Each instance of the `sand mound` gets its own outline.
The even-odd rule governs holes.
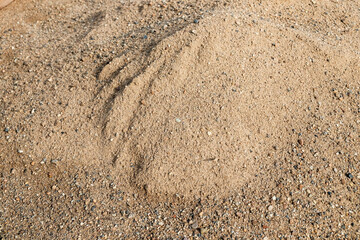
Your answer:
[[[194,22],[178,25],[161,37],[153,39],[136,50],[123,52],[106,64],[97,62],[102,56],[94,56],[86,44],[94,38],[100,46],[102,39],[109,38],[109,34],[100,30],[111,20],[100,12],[86,18],[91,26],[92,19],[98,19],[98,25],[81,34],[84,44],[79,46],[77,60],[74,48],[59,53],[55,62],[38,68],[38,72],[31,72],[22,79],[34,79],[29,82],[24,81],[24,88],[32,86],[33,92],[26,90],[27,97],[23,98],[14,91],[15,107],[24,111],[14,111],[9,119],[25,119],[24,125],[12,126],[10,120],[4,127],[9,127],[10,133],[16,129],[28,129],[27,135],[22,134],[11,147],[34,160],[53,162],[75,166],[102,166],[113,169],[120,183],[151,194],[210,195],[227,195],[248,183],[279,156],[273,156],[274,150],[289,151],[293,142],[294,129],[310,128],[314,118],[309,109],[334,109],[332,89],[338,77],[344,82],[352,82],[358,68],[358,53],[350,47],[339,47],[337,42],[333,42],[331,34],[326,36],[283,25],[264,18],[260,18],[241,13],[228,11],[217,13]],[[38,53],[29,49],[29,53],[51,59],[53,52],[40,49]],[[54,43],[54,49],[69,45],[66,39],[60,43]],[[36,80],[38,75],[43,77],[41,81]],[[111,50],[103,49],[103,54]],[[122,29],[113,29],[116,33]]]
[[[327,78],[326,74],[333,69],[328,56],[335,62],[335,68],[343,69],[347,61],[338,57],[338,53],[313,35],[263,20],[247,18],[239,14],[220,13],[202,20],[199,24],[191,25],[160,42],[141,58],[137,59],[128,54],[114,60],[100,72],[100,77],[114,79],[99,92],[100,99],[106,99],[99,122],[106,142],[106,152],[110,152],[116,169],[121,176],[127,175],[134,186],[150,193],[191,195],[196,194],[228,194],[250,181],[260,168],[271,162],[268,149],[286,146],[293,127],[306,127],[308,116],[306,112],[308,107],[317,105],[320,94],[315,91],[326,84]]]
[[[162,0],[132,1],[97,0],[93,1],[16,1],[0,11],[0,189],[0,239],[291,239],[359,239],[360,127],[360,18],[358,1],[301,1],[287,0],[265,1],[221,1],[199,0],[169,1]]]

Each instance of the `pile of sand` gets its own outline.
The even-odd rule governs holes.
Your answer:
[[[327,74],[336,68],[343,69],[355,54],[347,53],[347,60],[341,57],[339,51],[315,37],[311,37],[303,32],[275,24],[270,21],[246,17],[240,13],[222,12],[201,20],[199,24],[193,24],[158,43],[148,54],[137,60],[125,55],[112,61],[99,75],[105,79],[110,77],[112,82],[101,90],[99,99],[105,99],[100,116],[103,141],[107,141],[106,151],[113,155],[108,160],[114,162],[119,175],[129,178],[131,184],[146,192],[187,195],[210,194],[226,195],[239,189],[245,183],[249,182],[259,168],[269,163],[271,159],[266,155],[269,149],[288,145],[287,139],[292,133],[293,126],[305,128],[310,116],[306,113],[309,107],[321,108],[321,94],[316,90],[326,86]],[[329,63],[329,57],[335,64]]]
[[[43,239],[281,239],[355,239],[359,237],[360,125],[360,31],[359,4],[355,1],[305,1],[281,0],[272,1],[200,0],[167,1],[163,0],[128,1],[96,0],[63,0],[17,0],[0,10],[0,221],[0,238]]]
[[[109,38],[110,33],[101,31],[103,22],[110,21],[104,12],[98,12],[82,21],[84,31],[62,42],[39,40],[41,46],[56,46],[62,50],[55,61],[45,62],[44,73],[34,73],[33,80],[28,81],[30,93],[42,105],[40,110],[30,107],[35,101],[32,97],[18,102],[18,106],[30,106],[26,114],[31,121],[22,127],[30,130],[24,145],[17,139],[17,150],[25,146],[33,159],[48,159],[67,163],[71,166],[90,165],[111,167],[120,182],[151,194],[210,195],[214,194],[222,196],[238,190],[274,160],[268,152],[275,148],[287,149],[290,143],[289,138],[295,128],[307,128],[313,116],[307,111],[311,108],[326,109],[326,100],[331,95],[330,82],[341,75],[343,81],[349,82],[358,68],[358,53],[350,47],[339,47],[332,43],[332,36],[328,37],[278,23],[266,18],[252,16],[242,12],[229,10],[210,14],[181,27],[143,49],[124,52],[101,67],[94,78],[81,77],[86,71],[93,72],[94,61],[80,52],[80,60],[76,61],[71,57],[76,50],[68,47],[67,41],[83,41],[101,45],[101,39]],[[33,59],[50,59],[53,53],[38,47],[36,51],[30,51]],[[13,118],[23,117],[22,113],[14,113]],[[47,65],[51,67],[52,74],[48,74]],[[31,80],[32,71],[26,77]],[[90,47],[83,43],[84,50]],[[38,81],[37,75],[43,76]]]

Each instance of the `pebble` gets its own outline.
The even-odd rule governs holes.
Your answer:
[[[198,224],[196,220],[192,225],[191,223],[191,227],[194,229],[198,228]]]
[[[209,230],[205,228],[201,228],[200,231],[201,235],[205,235],[208,231]]]
[[[23,153],[23,150],[19,149],[18,152],[18,153],[22,154],[20,153]]]
[[[181,121],[181,119],[179,118],[177,118],[175,119],[177,123],[180,123]]]
[[[349,172],[345,174],[347,178],[348,177],[349,179],[353,179],[353,175]]]
[[[272,211],[273,210],[273,206],[271,204],[268,208],[269,211]]]

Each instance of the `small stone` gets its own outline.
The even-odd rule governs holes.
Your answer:
[[[196,220],[192,225],[191,223],[191,227],[194,229],[198,228],[198,224]]]
[[[276,201],[276,199],[277,199],[275,195],[272,197],[273,202],[274,201]]]
[[[304,144],[303,140],[301,139],[299,139],[298,142],[300,146],[303,146]]]
[[[177,118],[175,119],[177,123],[180,123],[181,121],[181,119],[179,118]]]
[[[24,151],[20,149],[19,148],[18,153],[22,154],[23,152]]]
[[[251,220],[251,224],[254,226],[258,225],[258,222],[255,220]]]
[[[353,179],[353,175],[349,172],[344,175],[350,179]]]
[[[199,21],[200,20],[196,19],[194,21],[195,24],[199,23]]]
[[[163,226],[164,224],[163,220],[162,222],[161,220],[158,224],[159,226]]]
[[[211,133],[213,132],[209,131],[207,132],[208,136],[211,136],[213,134]]]
[[[272,211],[273,210],[273,206],[271,204],[268,208],[269,211]]]
[[[205,235],[208,231],[208,229],[204,228],[200,228],[200,231],[201,235]]]

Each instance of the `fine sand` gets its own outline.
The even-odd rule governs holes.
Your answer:
[[[355,1],[241,1],[97,1],[33,1],[17,0],[0,11],[0,239],[325,239],[356,239],[360,238],[360,52],[360,4]]]

